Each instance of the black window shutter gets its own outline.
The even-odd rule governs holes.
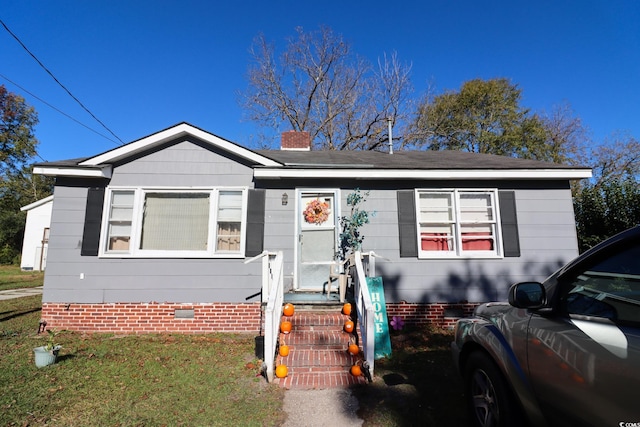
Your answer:
[[[105,187],[88,187],[85,215],[85,219],[81,250],[81,256],[98,256],[103,208]]]
[[[513,191],[499,191],[499,198],[501,222],[504,257],[520,257],[520,252],[519,236],[518,229],[516,207],[515,192]]]
[[[414,190],[397,190],[398,218],[400,253],[400,257],[418,257],[418,252],[416,230],[416,214]]]
[[[248,201],[247,224],[246,237],[245,256],[250,257],[256,256],[263,251],[264,241],[265,203],[265,189],[250,189],[248,193]]]

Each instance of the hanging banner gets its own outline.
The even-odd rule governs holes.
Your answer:
[[[375,311],[374,320],[374,327],[375,345],[374,358],[379,359],[391,355],[391,347],[385,299],[382,277],[367,277],[367,283],[372,303]]]

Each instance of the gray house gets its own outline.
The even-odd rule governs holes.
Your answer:
[[[347,214],[346,197],[357,188],[370,192],[363,208],[376,214],[363,229],[365,250],[380,255],[376,273],[383,278],[388,315],[401,315],[409,322],[444,322],[451,308],[468,312],[476,303],[505,298],[509,285],[521,280],[541,279],[578,253],[569,181],[591,177],[590,169],[504,157],[452,151],[397,152],[393,154],[361,151],[310,151],[308,133],[284,132],[281,150],[250,150],[191,125],[183,123],[93,157],[37,164],[34,172],[56,177],[43,298],[42,316],[50,327],[82,331],[143,332],[259,331],[260,327],[262,265],[244,261],[265,251],[283,251],[285,289],[311,299],[326,299],[327,276],[337,250],[340,216]]]

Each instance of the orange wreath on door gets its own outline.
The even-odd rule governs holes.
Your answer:
[[[304,218],[307,223],[314,224],[321,224],[328,220],[329,214],[329,204],[316,199],[309,202],[306,207],[303,213]]]

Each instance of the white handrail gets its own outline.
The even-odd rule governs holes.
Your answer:
[[[363,341],[363,351],[365,360],[369,366],[369,371],[372,377],[374,375],[375,345],[374,319],[375,313],[366,280],[367,276],[363,267],[362,258],[363,254],[357,250],[353,257],[356,270],[356,275],[354,282],[354,294],[358,319],[358,323]],[[370,256],[371,252],[366,255]]]
[[[385,261],[392,261],[389,259],[381,256],[377,254],[373,251],[369,251],[365,256],[368,256],[368,277],[372,277],[376,276],[376,263],[375,259],[377,258],[381,259]]]
[[[244,261],[244,264],[248,264],[261,258],[263,259],[262,266],[262,293],[261,291],[262,296],[261,299],[262,303],[266,303],[269,295],[271,293],[271,289],[273,282],[273,271],[271,271],[269,264],[269,258],[275,256],[276,253],[265,250],[263,252],[251,258]]]
[[[275,360],[275,355],[279,333],[279,328],[283,307],[283,255],[282,251],[278,251],[275,255],[273,263],[269,262],[272,279],[269,286],[270,290],[265,311],[265,327],[264,354],[266,367],[267,381],[272,382],[274,378]]]
[[[272,382],[274,378],[275,360],[275,355],[279,333],[280,320],[282,316],[283,302],[283,251],[273,252],[265,251],[259,255],[246,261],[248,263],[256,260],[262,257],[262,296],[262,300],[268,302],[265,311],[264,348],[264,358],[265,370],[268,382]]]

